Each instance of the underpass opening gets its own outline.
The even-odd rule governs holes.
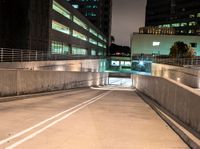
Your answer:
[[[122,87],[129,87],[127,88],[133,87],[133,82],[131,78],[131,74],[125,73],[109,73],[108,81],[108,85]]]

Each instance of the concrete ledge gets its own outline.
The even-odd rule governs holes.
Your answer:
[[[200,138],[199,140],[200,135],[193,131],[193,133],[191,133],[192,130],[181,122],[180,120],[175,117],[166,110],[163,108],[157,103],[154,100],[137,90],[137,94],[148,104],[149,104],[154,111],[172,128],[182,139],[187,145],[193,149],[200,149]],[[188,130],[189,128],[189,132]]]
[[[194,88],[199,88],[200,86],[200,70],[196,69],[175,66],[163,64],[152,63],[152,75],[155,76],[168,78],[174,80],[191,87]]]

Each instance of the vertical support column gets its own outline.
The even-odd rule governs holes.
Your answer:
[[[69,55],[72,55],[72,45],[70,43],[69,48]]]

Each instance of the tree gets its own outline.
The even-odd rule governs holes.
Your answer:
[[[112,43],[110,47],[109,48],[109,52],[108,50],[109,56],[130,56],[131,55],[131,51],[130,47],[126,46],[123,46]]]
[[[111,36],[111,43],[114,43],[115,41],[115,37],[113,36]]]
[[[179,42],[175,42],[173,46],[171,47],[170,52],[170,57],[175,58],[191,58],[195,56],[195,50],[190,46],[189,46],[183,42],[177,41]]]

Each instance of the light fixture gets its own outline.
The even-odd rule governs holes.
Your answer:
[[[144,66],[144,61],[139,61],[139,65],[141,66]]]

